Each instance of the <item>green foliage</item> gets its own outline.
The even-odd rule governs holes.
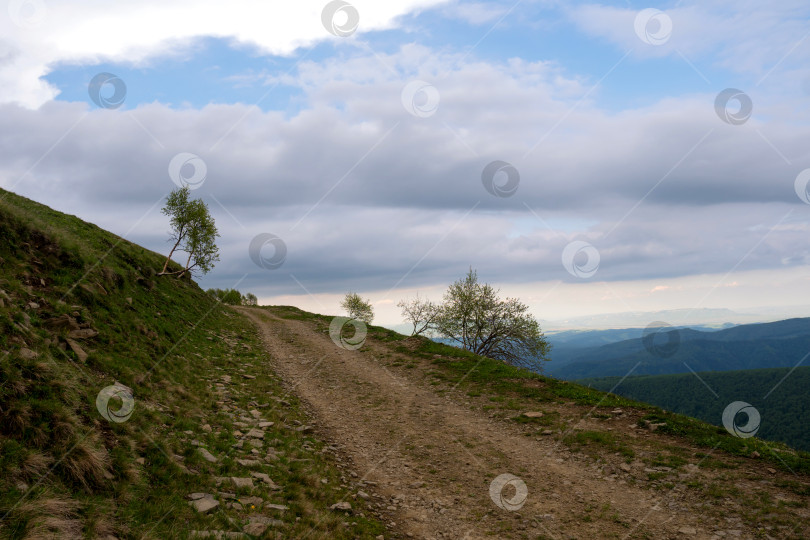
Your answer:
[[[167,198],[167,202],[161,212],[170,217],[171,230],[170,239],[175,242],[165,262],[161,275],[168,274],[176,274],[180,277],[189,272],[200,272],[205,275],[212,269],[215,262],[219,260],[218,249],[215,242],[219,235],[213,219],[206,204],[200,199],[191,200],[189,186],[173,190]],[[178,249],[187,253],[187,259],[184,267],[181,271],[169,272],[167,268],[172,256]]]
[[[598,389],[608,390],[619,384],[612,392],[633,399],[648,402],[668,410],[694,417],[718,426],[722,426],[722,414],[727,405],[735,401],[744,401],[754,406],[761,414],[761,422],[757,437],[769,440],[784,442],[798,449],[810,450],[810,406],[807,402],[807,389],[810,385],[810,367],[799,367],[794,370],[787,368],[700,373],[696,376],[691,374],[628,377],[619,383],[621,379],[616,377],[589,379],[578,381]]]
[[[369,300],[365,300],[360,297],[360,295],[354,292],[348,292],[341,303],[341,307],[348,313],[349,317],[365,322],[366,324],[370,324],[374,317],[373,308]]]
[[[529,307],[515,298],[499,299],[497,290],[488,284],[479,283],[476,271],[471,268],[466,276],[450,285],[435,318],[435,327],[439,334],[458,343],[465,349],[479,355],[499,360],[536,371],[541,371],[543,361],[547,361],[550,346],[544,337],[535,318],[527,312]]]
[[[233,305],[256,306],[258,302],[256,297],[254,294],[250,293],[243,295],[237,289],[227,289],[209,288],[206,292],[224,304]]]

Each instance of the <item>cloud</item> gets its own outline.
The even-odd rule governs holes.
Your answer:
[[[0,86],[4,89],[0,101],[18,103],[34,109],[56,96],[59,91],[41,79],[58,64],[96,64],[103,61],[142,65],[160,57],[182,54],[199,38],[213,37],[231,40],[235,46],[248,48],[261,54],[287,56],[297,49],[328,39],[336,41],[341,39],[328,33],[320,20],[327,1],[313,0],[281,3],[252,0],[236,0],[225,3],[213,0],[177,0],[170,2],[151,0],[135,2],[110,2],[98,0],[17,0],[9,3],[7,15],[0,18]],[[443,0],[394,0],[383,2],[368,0],[354,0],[352,4],[359,16],[358,34],[394,27],[398,17],[415,10],[441,4]]]

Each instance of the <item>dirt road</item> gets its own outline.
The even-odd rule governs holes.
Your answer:
[[[515,424],[490,417],[461,393],[442,396],[432,388],[422,369],[392,368],[381,360],[392,355],[386,344],[368,342],[358,351],[342,349],[307,322],[277,318],[263,309],[239,308],[259,327],[275,370],[310,409],[318,434],[333,444],[358,480],[365,482],[364,494],[398,537],[427,538],[720,538],[714,532],[728,524],[711,523],[689,504],[670,492],[655,491],[610,475],[550,437],[529,437]],[[500,490],[491,483],[503,473],[516,476]]]

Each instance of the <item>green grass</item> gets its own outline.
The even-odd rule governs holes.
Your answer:
[[[256,377],[235,405],[246,411],[261,405],[266,419],[276,423],[266,434],[283,456],[279,462],[261,467],[283,490],[269,495],[273,502],[289,505],[287,513],[269,516],[282,520],[281,535],[342,538],[373,537],[386,530],[364,510],[362,501],[350,500],[358,513],[349,518],[329,510],[328,506],[350,495],[350,488],[320,441],[286,427],[292,422],[306,420],[295,399],[287,396],[270,369],[258,334],[246,319],[214,301],[191,280],[154,275],[163,266],[164,257],[79,220],[0,189],[0,287],[6,294],[0,307],[0,538],[99,536],[113,534],[120,538],[187,538],[192,530],[235,530],[250,513],[224,509],[206,517],[193,511],[184,497],[191,492],[216,493],[214,477],[248,473],[234,462],[232,419],[223,413],[213,392],[213,380],[225,373],[240,379],[240,369],[251,369]],[[95,408],[98,391],[116,381],[133,389],[135,410],[125,423],[109,423]],[[67,330],[49,328],[48,321],[64,315],[99,332],[96,337],[79,342],[89,355],[85,363],[65,344]],[[197,439],[223,459],[213,465],[203,461],[190,440]],[[204,422],[218,427],[220,436],[200,430]],[[36,352],[37,358],[23,359],[24,348]],[[288,316],[312,318],[290,309]],[[284,399],[288,405],[281,406],[272,398]],[[181,465],[197,473],[187,475]]]

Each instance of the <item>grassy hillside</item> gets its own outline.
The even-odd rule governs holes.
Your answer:
[[[188,538],[194,530],[250,531],[280,538],[311,531],[314,537],[350,538],[379,534],[384,528],[373,520],[355,516],[351,525],[329,507],[348,493],[341,474],[312,434],[295,429],[307,421],[294,398],[286,394],[270,369],[255,330],[246,320],[215,302],[193,282],[154,276],[164,258],[80,220],[0,190],[0,497],[0,538]],[[112,422],[103,417],[96,402],[101,390],[116,383],[130,388],[135,407],[126,422]],[[189,505],[191,493],[215,495],[218,507],[202,514]],[[228,486],[231,476],[253,478],[254,487]],[[265,441],[247,438],[239,431],[261,426]],[[111,412],[122,410],[123,398],[113,397],[107,405]],[[199,448],[204,446],[217,461],[208,462]],[[247,471],[244,458],[259,458]],[[267,474],[271,484],[251,474]]]
[[[694,417],[716,425],[720,425],[724,408],[733,401],[744,401],[754,406],[761,414],[761,424],[757,435],[764,439],[784,442],[796,448],[810,451],[810,431],[806,430],[810,422],[810,405],[807,398],[810,385],[810,367],[799,367],[794,370],[788,368],[699,373],[700,379],[693,374],[629,377],[623,380],[617,377],[582,380],[578,382],[600,390],[609,390],[615,386],[615,393],[629,398],[654,404],[668,410]]]

